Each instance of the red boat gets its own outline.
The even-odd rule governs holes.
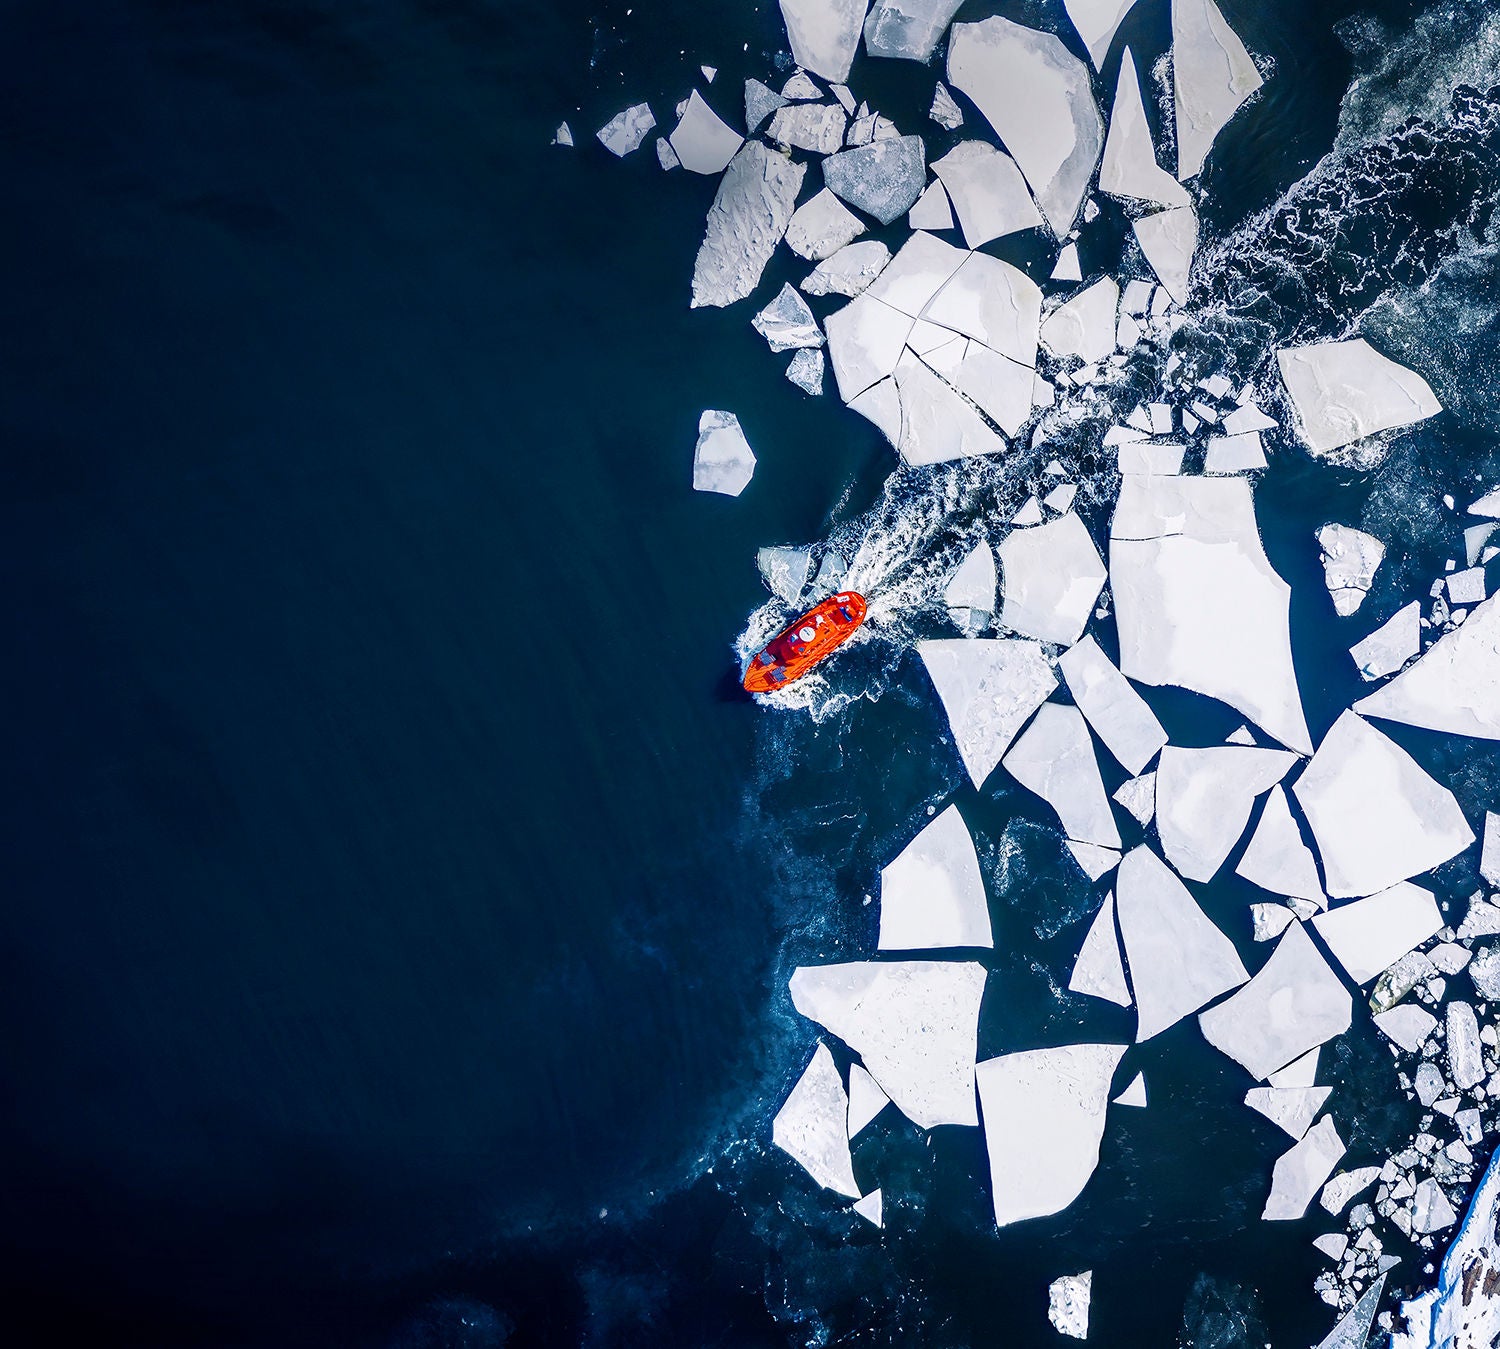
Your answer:
[[[755,693],[771,693],[800,678],[824,660],[859,628],[867,614],[867,605],[862,595],[845,590],[829,597],[790,624],[751,659],[744,675],[743,684],[746,690]]]

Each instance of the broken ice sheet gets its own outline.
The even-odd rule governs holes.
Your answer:
[[[1259,822],[1250,843],[1236,868],[1236,874],[1270,893],[1305,899],[1321,908],[1326,904],[1314,855],[1303,839],[1300,828],[1293,817],[1283,789],[1278,785],[1271,789]]]
[[[683,168],[707,176],[722,173],[743,143],[743,138],[717,116],[695,89],[676,127],[668,139]]]
[[[801,282],[800,287],[806,294],[817,296],[836,294],[854,298],[871,284],[890,261],[891,256],[886,244],[876,241],[867,241],[847,245],[821,263]]]
[[[1123,1007],[1130,1006],[1132,1000],[1127,983],[1115,925],[1115,910],[1113,894],[1107,897],[1089,928],[1074,965],[1068,986],[1070,991],[1104,999]]]
[[[1412,1054],[1421,1048],[1437,1025],[1437,1019],[1424,1009],[1414,1004],[1402,1004],[1373,1016],[1373,1020],[1378,1029],[1400,1048]]]
[[[1198,237],[1197,215],[1191,206],[1181,206],[1147,216],[1133,222],[1133,230],[1144,255],[1163,286],[1178,305],[1185,304],[1188,296],[1191,267],[1196,252]]]
[[[1404,881],[1383,892],[1341,906],[1312,919],[1318,933],[1355,983],[1363,984],[1373,980],[1397,960],[1440,931],[1445,924],[1431,892]]]
[[[765,266],[787,229],[806,168],[759,141],[748,141],[736,155],[725,172],[708,215],[704,237],[695,262],[692,307],[725,306],[749,295],[758,283]]]
[[[852,1205],[853,1211],[878,1228],[884,1228],[882,1189],[876,1188]]]
[[[1272,940],[1280,936],[1296,917],[1289,908],[1282,904],[1258,903],[1250,906],[1252,918],[1252,937],[1257,943]]]
[[[1371,1166],[1337,1174],[1325,1184],[1319,1202],[1326,1211],[1334,1215],[1341,1213],[1354,1198],[1374,1184],[1380,1174],[1381,1168]]]
[[[1147,704],[1105,655],[1091,635],[1077,642],[1061,657],[1058,664],[1074,701],[1105,745],[1127,771],[1138,774],[1166,743],[1167,735]],[[1132,814],[1138,813],[1133,805],[1120,800]]]
[[[1114,1103],[1135,1108],[1146,1108],[1148,1103],[1146,1083],[1143,1074],[1138,1072],[1132,1080],[1122,1092],[1114,1098]]]
[[[881,872],[879,950],[910,950],[948,947],[991,947],[992,939],[986,895],[972,838],[955,804],[947,807]]]
[[[1341,524],[1326,524],[1317,531],[1326,584],[1334,603],[1336,614],[1349,617],[1359,609],[1385,556],[1385,544],[1373,536]]]
[[[944,602],[949,608],[989,614],[996,608],[997,575],[993,551],[987,542],[981,540],[968,555],[949,580],[944,592]]]
[[[778,109],[786,105],[788,101],[783,95],[772,90],[762,82],[752,78],[745,81],[745,121],[748,133],[754,134],[765,120]]]
[[[1326,1116],[1274,1164],[1271,1192],[1262,1214],[1263,1221],[1289,1221],[1301,1218],[1344,1154],[1345,1147],[1331,1118]]]
[[[1076,708],[1048,702],[1041,707],[1030,725],[1018,738],[1004,759],[1005,768],[1016,780],[1048,802],[1057,813],[1068,838],[1109,848],[1119,848],[1121,843],[1107,799],[1084,718]]]
[[[908,213],[908,225],[913,230],[948,230],[954,228],[954,220],[947,193],[940,181],[934,181],[924,191],[922,195]]]
[[[827,1047],[820,1042],[809,1065],[776,1116],[773,1125],[773,1143],[801,1164],[820,1186],[857,1199],[862,1191],[854,1179],[846,1125],[848,1101],[837,1067]]]
[[[1317,456],[1328,456],[1381,432],[1411,425],[1435,415],[1443,409],[1423,377],[1382,355],[1362,338],[1279,350],[1277,356],[1282,378],[1298,414],[1299,431],[1310,452]]]
[[[1172,0],[1174,98],[1178,148],[1178,178],[1184,182],[1200,173],[1216,137],[1243,102],[1264,83],[1251,57],[1212,0]]]
[[[1164,207],[1188,206],[1191,198],[1179,182],[1157,164],[1153,142],[1142,99],[1133,55],[1127,46],[1123,56],[1099,178],[1099,189],[1115,197],[1151,202]]]
[[[1144,827],[1150,823],[1155,814],[1155,772],[1141,775],[1125,782],[1114,794],[1114,799],[1122,806]]]
[[[1113,38],[1125,16],[1137,0],[1064,0],[1064,8],[1088,51],[1096,70],[1102,70]]]
[[[1071,512],[1048,523],[1007,534],[997,549],[1004,578],[1001,622],[1007,627],[1023,635],[1068,646],[1080,639],[1106,578],[1106,570],[1086,527],[1077,515]]]
[[[1205,474],[1225,474],[1257,470],[1267,467],[1267,462],[1259,432],[1252,431],[1235,435],[1209,437],[1207,445],[1204,467]]]
[[[825,359],[822,351],[814,349],[801,349],[795,353],[786,371],[787,378],[807,394],[816,396],[822,394],[825,374]]]
[[[832,193],[824,188],[795,211],[790,220],[785,237],[792,251],[811,261],[822,261],[837,253],[865,230],[863,223],[842,205]]]
[[[1040,329],[1040,340],[1057,357],[1075,356],[1087,363],[1103,360],[1114,351],[1119,288],[1113,278],[1105,277],[1074,296],[1047,317]]]
[[[821,347],[825,339],[810,309],[795,289],[789,283],[784,285],[774,300],[754,317],[751,325],[767,342],[772,352],[782,352],[791,349]]]
[[[797,103],[780,108],[774,113],[766,132],[767,138],[783,146],[825,155],[837,152],[843,146],[847,117],[837,104]]]
[[[1044,222],[1029,192],[1024,177],[1014,160],[1000,149],[980,140],[965,140],[931,166],[946,189],[970,249],[1023,230],[1041,227]]]
[[[938,81],[936,85],[933,99],[929,114],[930,118],[942,128],[951,131],[956,130],[964,124],[963,113],[947,88],[942,82]]]
[[[847,1132],[850,1139],[854,1138],[878,1116],[890,1102],[888,1097],[863,1066],[859,1064],[851,1064],[849,1076]]]
[[[1265,1086],[1251,1089],[1245,1096],[1245,1104],[1273,1122],[1295,1140],[1301,1140],[1332,1092],[1332,1087],[1285,1087]]]
[[[871,56],[906,59],[924,62],[929,60],[963,0],[876,0],[864,25],[865,46]]]
[[[648,103],[641,103],[621,111],[596,133],[598,139],[610,152],[622,158],[636,150],[656,124],[654,116]]]
[[[698,439],[695,446],[693,473],[693,488],[737,497],[753,477],[756,460],[736,416],[732,413],[719,410],[706,410],[700,416]]]
[[[926,186],[925,148],[919,136],[902,136],[876,140],[870,144],[832,154],[822,162],[825,185],[842,200],[874,217],[884,225],[889,225],[910,209]]]
[[[1205,882],[1214,876],[1244,832],[1257,797],[1281,780],[1296,761],[1296,756],[1287,751],[1229,746],[1192,749],[1166,746],[1157,767],[1156,796],[1157,827],[1166,857],[1184,877]]]
[[[868,0],[779,0],[792,53],[798,65],[833,82],[842,83],[847,81],[861,34]]]

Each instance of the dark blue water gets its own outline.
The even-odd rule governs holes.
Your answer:
[[[920,670],[895,644],[850,665],[884,693],[821,722],[763,713],[735,696],[730,644],[764,594],[752,567],[757,546],[867,528],[892,458],[867,424],[789,386],[740,311],[688,313],[688,278],[713,183],[604,155],[589,133],[626,103],[650,97],[662,117],[708,61],[725,112],[781,45],[774,5],[667,0],[522,6],[511,0],[126,0],[89,9],[7,0],[5,24],[0,404],[0,564],[10,629],[0,676],[8,791],[1,816],[0,1265],[9,1342],[171,1345],[776,1345],[812,1342],[1046,1345],[1046,1281],[1092,1264],[1098,1343],[1161,1347],[1188,1325],[1261,1322],[1282,1346],[1322,1335],[1310,1235],[1256,1222],[1277,1134],[1238,1103],[1247,1083],[1182,1025],[1138,1055],[1161,1107],[1114,1124],[1085,1204],[1001,1241],[993,1235],[977,1132],[872,1130],[856,1150],[904,1213],[884,1234],[858,1230],[765,1146],[769,1117],[812,1044],[782,991],[793,963],[869,949],[873,871],[959,781]],[[1062,1008],[1050,992],[1092,906],[1018,790],[960,797],[995,883],[1000,998],[985,1008],[989,1052],[1072,1030],[1128,1036],[1124,1015]],[[1207,224],[1219,236],[1273,202],[1329,149],[1353,62],[1331,29],[1354,4],[1225,6],[1277,73],[1210,169]],[[1305,536],[1334,510],[1401,523],[1416,546],[1431,498],[1481,470],[1485,438],[1448,422],[1404,446],[1389,488],[1280,463],[1268,482],[1270,555],[1309,602],[1294,621],[1313,670],[1308,712],[1325,725],[1351,695],[1342,634],[1327,632]],[[696,417],[705,406],[736,409],[761,459],[752,488],[733,502],[687,490]],[[1385,1054],[1368,1027],[1338,1048],[1347,1109],[1375,1146],[1405,1126],[1386,1105]],[[895,65],[856,72],[859,91],[913,126],[926,104]],[[1381,320],[1412,342],[1442,285],[1470,296],[1488,279],[1482,258]],[[1162,713],[1184,741],[1221,737],[1235,724],[1188,699]],[[1472,309],[1448,368],[1495,351],[1486,312]],[[1384,574],[1391,608],[1431,556]],[[1491,416],[1482,379],[1466,378],[1470,425]],[[1165,44],[1165,22],[1143,5],[1139,40]],[[1382,21],[1403,32],[1420,7],[1386,3]],[[547,145],[565,115],[581,140],[574,153]],[[1055,25],[1054,5],[988,6]]]

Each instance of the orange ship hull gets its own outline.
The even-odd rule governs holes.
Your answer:
[[[772,693],[799,679],[827,658],[859,628],[867,615],[867,604],[863,597],[853,591],[842,591],[828,598],[790,624],[751,659],[743,677],[744,689],[753,693]]]

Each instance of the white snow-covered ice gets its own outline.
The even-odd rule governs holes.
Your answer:
[[[984,886],[972,837],[956,805],[950,805],[935,817],[881,873],[879,950],[910,950],[945,947],[991,947],[991,928]]]
[[[750,482],[757,462],[737,417],[732,413],[720,410],[706,410],[700,415],[699,434],[695,447],[693,469],[693,486],[695,490],[738,496]]]
[[[1446,924],[1431,892],[1408,882],[1402,882],[1385,891],[1340,906],[1313,919],[1313,923],[1321,937],[1355,983],[1364,984],[1376,978],[1394,962],[1436,934]]]
[[[826,1045],[819,1044],[808,1066],[773,1121],[772,1135],[774,1144],[800,1163],[819,1185],[857,1200],[862,1192],[853,1174],[846,1124],[848,1100],[837,1068]]]

